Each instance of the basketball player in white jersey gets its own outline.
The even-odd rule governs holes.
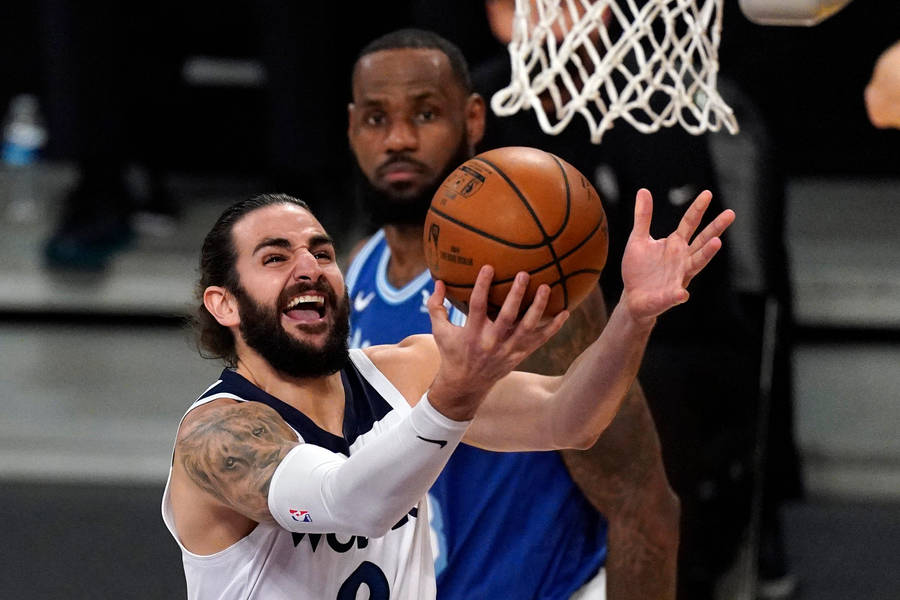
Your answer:
[[[547,450],[590,447],[614,416],[637,371],[646,342],[661,312],[688,300],[687,286],[722,246],[719,237],[735,218],[726,210],[694,237],[710,198],[708,191],[698,196],[673,234],[657,241],[649,236],[652,207],[650,193],[642,189],[636,202],[634,227],[622,264],[624,292],[603,333],[560,378],[512,371],[513,367],[559,330],[569,313],[543,318],[550,288],[542,286],[521,319],[516,320],[529,276],[520,272],[495,321],[486,317],[487,293],[494,271],[484,265],[473,290],[467,322],[460,328],[448,322],[441,281],[427,304],[434,334],[409,337],[399,344],[347,351],[348,299],[332,241],[304,203],[285,195],[263,195],[236,204],[224,212],[205,239],[201,254],[200,339],[204,348],[229,366],[189,409],[179,427],[163,505],[163,518],[181,548],[189,598],[354,599],[365,586],[371,599],[420,600],[434,597],[435,589],[425,495],[459,441],[498,451]]]

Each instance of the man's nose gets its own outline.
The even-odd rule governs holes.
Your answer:
[[[414,150],[418,148],[418,133],[415,124],[406,119],[394,119],[391,124],[385,141],[387,150],[395,152]]]
[[[315,256],[309,252],[304,251],[297,256],[293,271],[293,278],[298,281],[303,280],[307,280],[314,281],[318,279],[321,274],[321,267]]]

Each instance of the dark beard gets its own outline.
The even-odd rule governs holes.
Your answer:
[[[358,164],[354,163],[354,173],[363,207],[372,226],[377,229],[385,225],[423,225],[433,197],[445,179],[459,166],[471,157],[467,137],[464,133],[456,151],[442,171],[433,182],[416,195],[407,197],[400,197],[394,193],[376,188],[361,171]]]
[[[327,303],[335,312],[334,325],[323,347],[319,349],[288,334],[281,325],[279,310],[260,305],[239,285],[234,294],[237,299],[241,318],[240,331],[246,344],[260,354],[276,371],[293,378],[311,378],[325,376],[335,373],[345,366],[348,360],[349,312],[349,297],[346,290],[342,302],[337,302],[333,289],[326,283],[294,287],[284,293],[277,304],[278,308],[284,305],[285,300],[301,292],[314,289],[326,293]]]

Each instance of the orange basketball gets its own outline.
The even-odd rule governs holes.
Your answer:
[[[576,168],[550,153],[527,147],[505,147],[479,154],[460,166],[447,177],[434,196],[426,219],[424,231],[425,258],[433,277],[445,281],[448,299],[459,308],[467,312],[469,297],[481,266],[488,263],[494,267],[495,273],[489,297],[489,314],[495,315],[504,300],[518,271],[527,271],[531,277],[522,308],[530,304],[539,285],[546,282],[552,290],[545,316],[576,307],[596,285],[607,258],[608,232],[605,214],[599,197],[592,185]]]

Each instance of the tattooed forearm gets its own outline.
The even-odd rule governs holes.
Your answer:
[[[249,402],[239,404],[210,407],[183,427],[178,440],[177,457],[194,483],[221,502],[255,521],[271,520],[268,510],[267,495],[272,476],[280,461],[297,443],[296,435],[274,410],[260,403]]]

